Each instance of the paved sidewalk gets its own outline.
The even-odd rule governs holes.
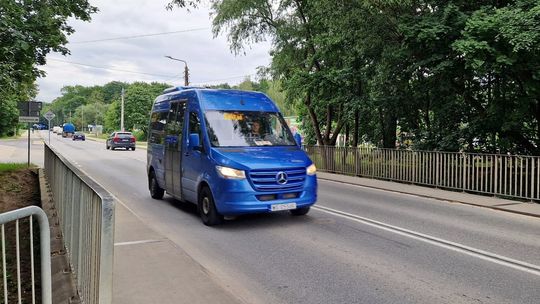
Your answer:
[[[365,178],[321,172],[317,172],[318,179],[345,183],[372,188],[425,197],[451,202],[460,203],[510,212],[537,217],[540,217],[540,204],[532,202],[524,202],[499,198],[495,197],[471,194],[463,192],[458,192],[402,183]]]
[[[176,246],[173,242],[158,234],[147,226],[135,215],[124,206],[118,202],[115,212],[115,237],[113,281],[113,304],[156,303],[175,303],[198,304],[215,303],[232,304],[241,302],[223,288],[206,272],[204,268],[189,256],[183,249]]]

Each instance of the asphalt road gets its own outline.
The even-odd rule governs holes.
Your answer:
[[[146,167],[146,150],[129,151],[105,149],[105,144],[90,141],[76,142],[53,135],[52,145],[60,152],[107,189],[152,228],[180,246],[207,270],[215,279],[246,303],[540,303],[540,219],[465,205],[451,203],[320,180],[318,205],[306,217],[292,217],[287,212],[239,217],[215,228],[206,227],[201,222],[193,205],[176,201],[167,196],[162,202],[151,199],[147,190]]]

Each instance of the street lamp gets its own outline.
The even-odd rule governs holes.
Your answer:
[[[170,56],[164,56],[169,59],[179,61],[184,63],[185,64],[184,75],[185,86],[189,86],[189,70],[187,64],[187,62],[185,60],[174,58]]]

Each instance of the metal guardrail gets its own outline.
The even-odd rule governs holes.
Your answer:
[[[79,294],[83,302],[89,304],[97,303],[108,304],[112,302],[112,278],[114,246],[114,217],[115,201],[110,194],[93,180],[82,172],[47,144],[45,144],[45,174],[53,194],[54,204],[58,215],[66,249],[70,259],[72,269],[75,274]]]
[[[46,304],[52,304],[51,271],[51,259],[49,222],[44,211],[38,207],[34,206],[30,206],[0,214],[2,263],[3,303],[8,303],[8,271],[6,267],[6,247],[5,224],[15,221],[16,276],[17,284],[17,295],[18,303],[22,302],[21,287],[21,257],[20,246],[19,221],[25,218],[29,218],[29,231],[30,253],[32,303],[36,302],[35,288],[34,245],[33,227],[34,217],[36,218],[39,225],[40,237],[39,241],[40,247],[41,283],[41,303]]]
[[[326,172],[359,176],[451,189],[523,199],[540,200],[540,157],[531,156],[443,152],[437,152],[385,149],[320,146],[305,146],[304,148],[319,170]]]

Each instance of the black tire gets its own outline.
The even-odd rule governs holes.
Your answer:
[[[290,213],[295,216],[300,216],[305,215],[309,212],[310,208],[311,207],[301,207],[296,209],[290,210]]]
[[[106,144],[106,149],[109,150],[110,148],[108,144]]]
[[[208,187],[203,187],[199,195],[198,206],[198,210],[202,220],[203,224],[207,226],[212,226],[217,225],[222,223],[224,218],[223,215],[219,214],[215,206],[214,200],[211,192]]]
[[[132,147],[132,151],[135,151],[135,147]]]
[[[149,186],[149,190],[152,198],[160,200],[164,197],[164,189],[161,188],[157,182],[154,171],[151,171],[148,178],[150,179],[148,180]]]

